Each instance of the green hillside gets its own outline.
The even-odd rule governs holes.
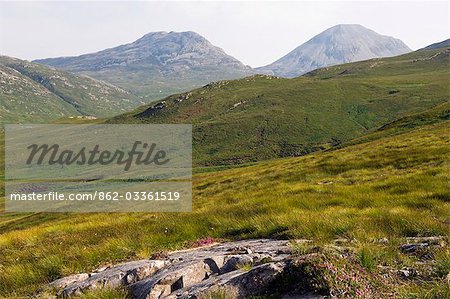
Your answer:
[[[280,238],[307,238],[313,240],[313,248],[330,246],[337,239],[348,241],[349,250],[359,258],[356,262],[366,269],[385,289],[383,295],[392,298],[446,298],[450,293],[450,289],[445,282],[445,276],[450,270],[450,253],[447,247],[432,249],[428,252],[430,259],[401,252],[398,246],[406,242],[406,237],[450,236],[449,149],[450,143],[448,131],[449,121],[443,120],[434,124],[417,127],[412,131],[333,151],[316,153],[302,157],[281,159],[220,171],[203,170],[194,176],[193,199],[193,213],[135,214],[10,214],[0,214],[0,295],[9,298],[30,295],[37,291],[46,283],[61,276],[91,270],[102,265],[130,259],[147,258],[155,252],[184,248],[198,239],[209,237],[217,239],[237,239],[263,237]],[[381,278],[386,268],[394,272],[404,269],[417,269],[419,275],[403,280],[397,275]],[[382,237],[390,241],[382,243],[378,242]],[[108,298],[119,298],[118,293]],[[87,298],[103,297],[97,294]]]
[[[153,105],[142,107],[132,112],[112,118],[109,122],[116,123],[194,123],[194,157],[196,165],[211,165],[232,164],[280,157],[297,156],[338,145],[349,140],[374,131],[383,125],[410,114],[418,113],[449,101],[449,69],[448,48],[441,49],[423,50],[392,58],[376,59],[321,69],[295,79],[284,79],[270,76],[258,75],[239,80],[215,82],[190,92],[171,96]]]
[[[450,195],[448,183],[450,179],[450,145],[449,70],[448,49],[420,51],[397,57],[365,61],[318,70],[296,79],[284,79],[267,76],[254,76],[240,80],[216,82],[188,93],[171,96],[160,102],[107,120],[113,123],[194,123],[194,158],[197,165],[213,167],[195,167],[193,179],[193,213],[95,213],[85,214],[63,213],[0,213],[0,298],[19,298],[30,297],[44,290],[47,283],[62,276],[94,270],[98,267],[126,260],[146,258],[165,251],[190,247],[199,240],[237,240],[250,238],[311,239],[312,244],[297,249],[301,253],[329,251],[339,254],[343,251],[353,257],[347,261],[367,272],[377,291],[377,298],[450,298],[450,284],[447,279],[450,272]],[[404,252],[399,248],[411,237],[437,237],[440,243],[415,254]],[[15,76],[26,82],[11,89],[16,93],[44,91],[38,81],[27,81],[11,68],[1,68],[1,75]],[[90,294],[84,298],[125,298],[123,290]],[[4,139],[0,133],[0,182],[4,179]],[[72,115],[76,107],[65,101],[68,105],[60,109],[63,116]],[[227,164],[281,157],[286,157],[237,166]],[[56,104],[62,98],[42,94],[42,98]],[[56,121],[76,123],[88,120],[63,118]],[[335,277],[336,281],[353,289],[359,286],[345,284],[345,278]],[[298,157],[287,157],[321,150],[325,150]],[[409,277],[401,276],[404,270],[414,274]],[[39,120],[37,116],[30,115],[26,120]],[[0,195],[4,195],[4,187],[1,183]],[[41,113],[43,121],[49,115]]]
[[[343,143],[336,147],[343,147],[379,139],[389,136],[397,135],[414,129],[421,126],[433,124],[444,121],[450,120],[450,102],[448,101],[421,112],[410,114],[383,125],[377,129],[367,134]]]
[[[75,75],[49,67],[5,56],[0,56],[0,123],[31,122],[41,122],[62,117],[93,116],[111,116],[128,110],[143,103],[135,96],[117,87],[86,77]]]

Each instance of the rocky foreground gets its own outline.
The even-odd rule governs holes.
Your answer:
[[[67,297],[79,294],[89,290],[107,287],[115,288],[127,285],[133,298],[197,298],[207,296],[216,292],[224,292],[239,297],[247,297],[261,293],[285,271],[289,268],[289,258],[292,254],[292,247],[288,241],[283,241],[262,239],[256,240],[224,243],[190,250],[176,252],[155,259],[134,261],[102,269],[95,273],[88,274],[86,273],[69,276],[52,282],[51,286],[59,290],[59,296]]]
[[[359,265],[351,251],[342,246],[334,245],[332,256],[310,246],[311,242],[306,240],[294,241],[259,239],[223,243],[166,254],[158,254],[147,260],[138,260],[101,268],[92,273],[81,273],[62,278],[52,282],[49,286],[57,297],[73,297],[90,291],[108,288],[125,288],[132,298],[246,298],[254,296],[275,296],[283,298],[328,298],[333,296],[352,298],[369,298],[391,296],[389,284],[395,288],[396,280],[417,274],[408,269],[387,271],[382,275],[367,272]],[[415,240],[401,246],[400,250],[411,253],[433,247],[447,246],[439,238]],[[383,238],[379,243],[388,242]],[[337,239],[336,244],[343,242]],[[309,248],[307,253],[304,248]]]

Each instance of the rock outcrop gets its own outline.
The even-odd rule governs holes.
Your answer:
[[[397,247],[403,255],[413,255],[418,259],[416,263],[396,266],[380,264],[368,271],[361,263],[361,257],[355,247],[359,242],[354,239],[337,239],[331,244],[319,246],[308,240],[298,240],[294,241],[262,239],[210,244],[211,238],[195,244],[206,246],[168,253],[156,253],[149,259],[128,262],[98,269],[92,273],[76,274],[56,280],[49,285],[50,292],[58,297],[69,298],[85,293],[95,296],[111,289],[117,289],[121,294],[126,293],[131,298],[143,299],[210,298],[246,298],[257,296],[284,298],[379,298],[391,298],[401,297],[403,293],[396,288],[405,281],[418,282],[433,279],[446,283],[450,276],[436,268],[435,255],[447,249],[448,239],[440,236],[424,237],[404,238],[407,243]],[[388,245],[374,240],[374,245],[381,248]]]
[[[127,287],[133,298],[203,298],[215,293],[224,292],[238,298],[244,298],[266,292],[269,286],[285,272],[291,266],[290,259],[292,252],[291,244],[287,241],[261,239],[225,243],[188,250],[175,252],[156,259],[134,261],[104,268],[89,274],[85,273],[74,275],[59,279],[51,283],[50,287],[58,290],[58,295],[62,297],[69,297],[80,294],[86,291],[107,288]]]

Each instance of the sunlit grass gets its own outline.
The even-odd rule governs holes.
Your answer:
[[[303,157],[275,160],[233,169],[194,174],[194,200],[193,213],[176,213],[154,214],[143,213],[63,214],[0,214],[0,294],[7,296],[13,294],[32,294],[44,284],[58,277],[82,271],[89,271],[101,265],[136,258],[147,258],[156,251],[178,249],[195,240],[207,237],[233,239],[267,237],[311,239],[320,244],[326,244],[337,238],[354,239],[361,266],[370,271],[380,261],[387,264],[408,265],[415,260],[400,253],[397,247],[405,237],[426,236],[446,236],[450,234],[449,150],[448,121],[408,133],[334,151],[314,154]],[[449,270],[448,252],[439,252],[436,258],[440,276]],[[386,237],[390,243],[382,246],[375,241]],[[435,292],[447,294],[446,288]],[[426,288],[435,288],[430,284]]]

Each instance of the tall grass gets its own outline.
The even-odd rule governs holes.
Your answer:
[[[414,260],[400,253],[398,247],[405,237],[450,235],[449,168],[449,148],[448,121],[403,134],[330,152],[323,152],[302,157],[281,159],[233,169],[199,173],[194,176],[194,192],[193,212],[156,214],[147,213],[59,214],[0,214],[0,296],[31,295],[43,285],[58,277],[82,271],[90,271],[99,266],[124,260],[149,257],[153,252],[179,249],[198,239],[208,237],[228,239],[255,238],[292,238],[311,239],[319,243],[328,243],[337,238],[356,239],[361,266],[372,271],[376,261],[397,267],[410,265]],[[437,263],[442,275],[449,269],[448,252],[437,255]],[[381,246],[375,241],[386,237],[390,243]]]

